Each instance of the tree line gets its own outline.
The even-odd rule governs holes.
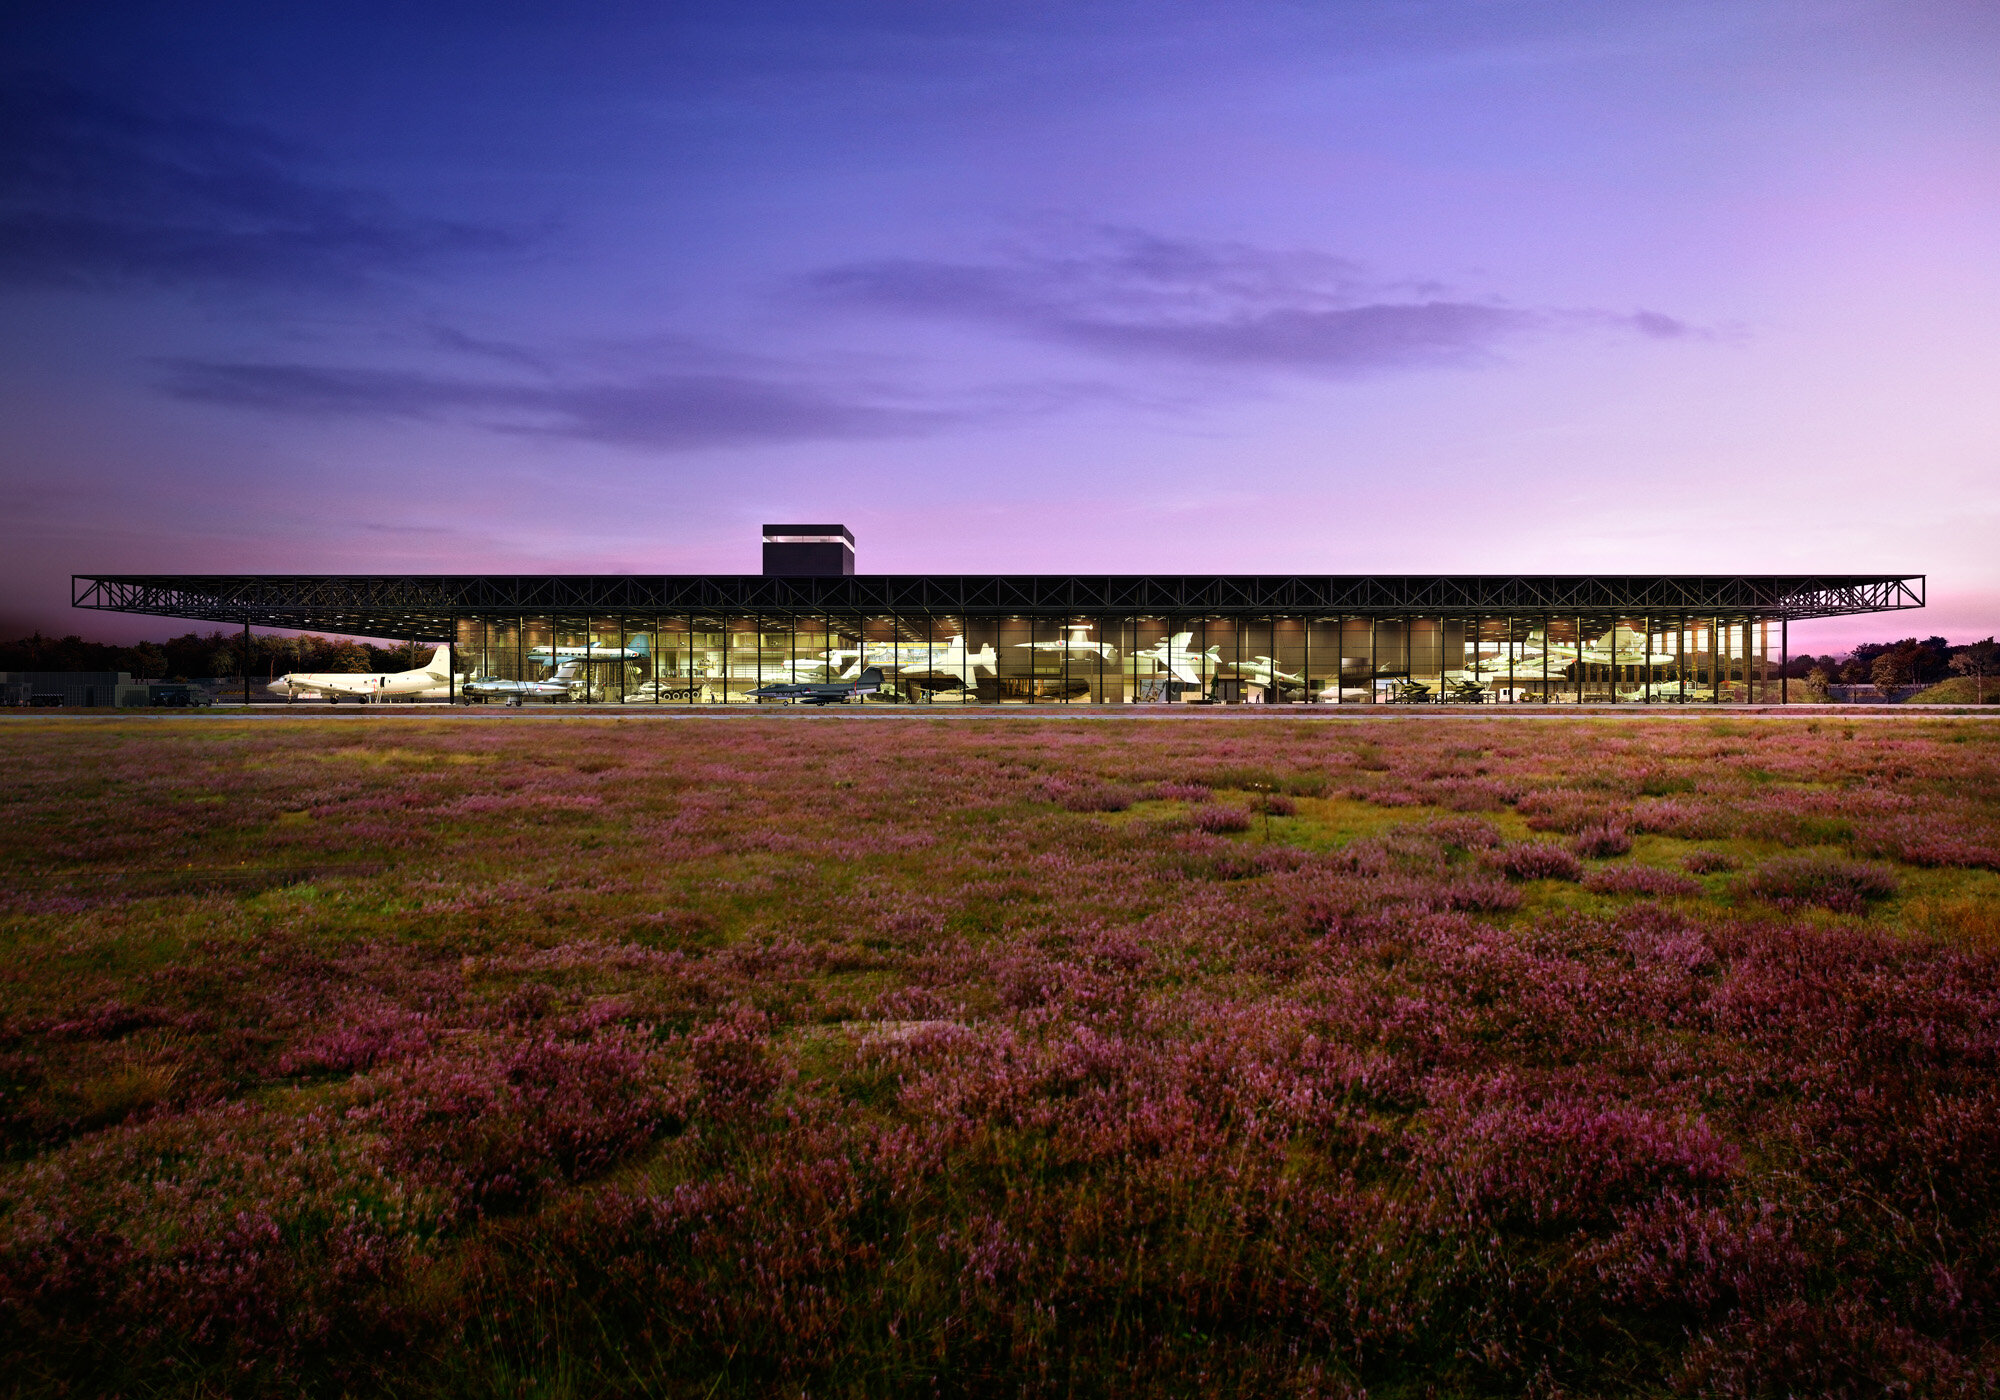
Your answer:
[[[1934,685],[1961,675],[1983,680],[2000,672],[2000,647],[1993,636],[1956,649],[1941,635],[1922,639],[1908,638],[1897,642],[1861,644],[1842,657],[1802,655],[1792,657],[1784,674],[1822,686],[1835,683],[1849,685],[1872,684],[1885,692],[1913,685]]]
[[[243,633],[216,630],[205,633],[191,632],[160,642],[144,641],[130,647],[88,642],[75,635],[56,638],[35,635],[0,644],[0,671],[40,671],[127,672],[136,679],[186,679],[243,675],[244,643]],[[248,651],[249,675],[268,679],[289,672],[368,673],[409,669],[428,655],[429,647],[422,647],[415,662],[407,645],[381,647],[354,640],[308,635],[294,637],[252,634]]]

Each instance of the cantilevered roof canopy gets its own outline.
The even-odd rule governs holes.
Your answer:
[[[1196,618],[1601,615],[1798,619],[1922,608],[1925,576],[1827,575],[974,575],[870,575],[779,577],[756,575],[127,575],[73,576],[75,607],[225,623],[421,641],[450,639],[463,618],[624,616],[708,619],[763,616],[1156,617]]]

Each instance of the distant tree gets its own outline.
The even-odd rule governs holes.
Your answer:
[[[363,673],[378,670],[373,664],[368,650],[360,643],[349,640],[340,640],[327,642],[325,653],[327,663],[324,669],[331,672],[348,673]]]
[[[1827,701],[1829,693],[1828,688],[1831,678],[1829,671],[1823,667],[1816,664],[1802,679],[1802,684],[1808,698],[1815,702]]]
[[[1950,659],[1950,669],[1975,678],[1976,703],[1984,704],[1983,686],[1984,678],[2000,669],[2000,647],[1993,636],[1952,652]]]
[[[215,629],[205,634],[191,632],[169,639],[164,645],[167,661],[167,675],[182,679],[227,674],[224,670],[215,669],[216,653],[228,650],[232,642],[241,635]],[[229,667],[234,668],[233,653],[228,659]]]
[[[152,644],[141,644],[141,649],[86,641],[74,634],[58,638],[49,638],[36,633],[28,637],[0,644],[0,670],[47,671],[121,672],[142,675],[142,648]]]
[[[1950,660],[1952,649],[1944,637],[1932,636],[1914,644],[1913,669],[1912,681],[1927,684],[1935,684],[1949,678],[1951,673]],[[1909,641],[1898,645],[1909,646]]]
[[[1841,683],[1849,685],[1869,684],[1871,661],[1857,655],[1850,658],[1840,666],[1838,673]]]
[[[167,663],[165,651],[159,644],[144,640],[130,649],[132,654],[129,671],[137,679],[159,679],[165,677]]]
[[[1875,657],[1870,668],[1870,679],[1879,691],[1888,696],[1897,688],[1910,684],[1915,672],[1915,650],[1898,647],[1883,652]]]

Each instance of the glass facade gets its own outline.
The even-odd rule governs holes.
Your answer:
[[[595,704],[725,705],[779,703],[753,693],[774,684],[851,681],[869,666],[881,669],[885,684],[864,703],[924,705],[1111,705],[1141,703],[1480,704],[1768,703],[1784,698],[1771,652],[1782,644],[1778,623],[1764,617],[1687,615],[1345,616],[821,616],[768,613],[758,615],[478,616],[457,621],[455,668],[463,678],[541,681],[568,664],[570,701]]]

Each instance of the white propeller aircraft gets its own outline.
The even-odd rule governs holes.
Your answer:
[[[401,696],[420,696],[451,684],[450,646],[438,646],[423,667],[396,673],[288,673],[269,684],[269,691],[286,696],[289,703],[301,697],[323,696],[332,704],[348,697],[363,702]]]

